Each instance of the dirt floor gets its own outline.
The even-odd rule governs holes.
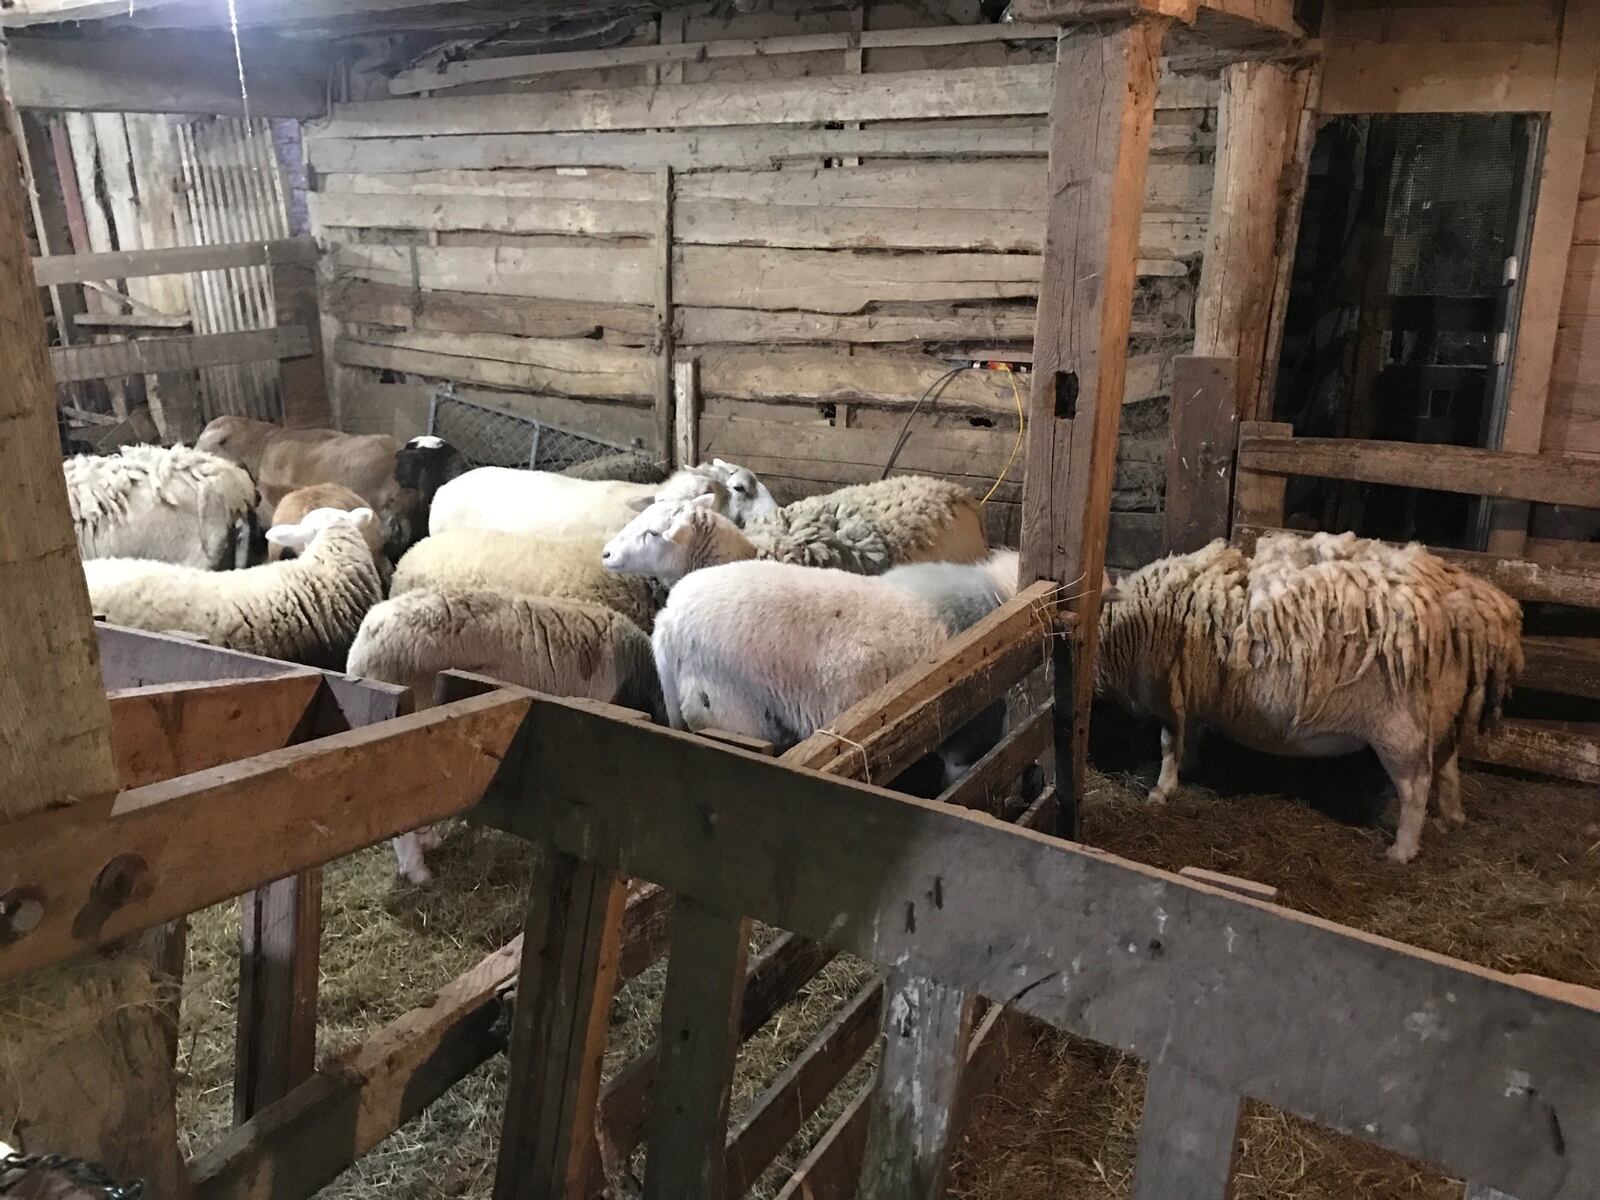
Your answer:
[[[1163,867],[1200,866],[1274,884],[1291,907],[1505,971],[1527,971],[1600,987],[1600,790],[1468,770],[1462,779],[1469,826],[1448,835],[1430,824],[1419,860],[1404,868],[1385,861],[1370,802],[1384,787],[1370,760],[1275,768],[1222,750],[1206,754],[1207,769],[1166,806],[1150,807],[1142,799],[1151,772],[1095,774],[1085,810],[1085,838],[1097,847]],[[524,851],[511,839],[461,830],[437,857],[439,882],[425,891],[397,885],[386,846],[330,868],[326,882],[321,1005],[322,1053],[333,1052],[398,1015],[513,936],[521,920]],[[1138,1061],[1041,1030],[1007,1068],[994,1095],[983,1100],[960,1150],[951,1194],[972,1200],[1095,1199],[1127,1196],[1143,1085]],[[488,1196],[506,1068],[498,1057],[326,1190],[342,1200]],[[1462,1188],[1420,1166],[1254,1107],[1244,1122],[1236,1195],[1243,1200],[1456,1200]],[[182,1029],[180,1118],[192,1150],[209,1145],[229,1119],[237,963],[235,907],[227,904],[195,917]],[[741,1056],[734,1115],[868,977],[861,963],[840,960],[796,1003],[779,1015]],[[614,1013],[608,1069],[620,1064],[650,1038],[662,980],[659,966],[626,988]],[[784,1159],[790,1167],[865,1078],[859,1067]],[[774,1170],[753,1194],[771,1197],[784,1173]]]

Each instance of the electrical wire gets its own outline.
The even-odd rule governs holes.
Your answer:
[[[980,502],[980,506],[986,504],[1005,480],[1023,444],[1025,425],[1025,414],[1023,402],[1015,371],[1011,366],[1007,365],[999,369],[1005,370],[1009,377],[1017,409],[1018,432],[1012,451],[996,481]]]
[[[880,479],[887,479],[889,474],[908,440],[912,421],[924,403],[949,380],[962,372],[978,369],[970,365],[964,364],[950,369],[933,381],[925,390],[913,406],[904,423]]]

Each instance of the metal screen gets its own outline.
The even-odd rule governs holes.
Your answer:
[[[449,385],[435,389],[430,405],[429,432],[453,444],[473,466],[499,466],[554,471],[635,447],[603,440],[594,436],[456,397]]]

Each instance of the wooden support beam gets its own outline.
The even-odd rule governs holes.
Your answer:
[[[1527,636],[1522,639],[1526,667],[1517,685],[1522,688],[1548,691],[1600,700],[1600,639],[1589,637],[1537,637]]]
[[[322,684],[317,672],[292,671],[281,676],[245,681],[170,684],[120,690],[109,694],[118,777],[125,790],[244,759],[288,745],[305,720]]]
[[[327,387],[315,263],[273,263],[271,275],[276,324],[279,330],[303,329],[306,334],[306,351],[299,356],[279,356],[283,398],[283,423],[288,427],[324,428],[333,424],[333,414]]]
[[[1122,25],[1068,29],[1059,41],[1052,108],[1046,243],[1040,288],[1023,509],[1021,581],[1051,579],[1071,588],[1078,624],[1075,642],[1055,655],[1059,833],[1076,837],[1092,694],[1094,648],[1125,372],[1159,56],[1166,22],[1142,17]]]
[[[37,863],[11,857],[42,821],[94,824],[115,795],[119,782],[111,711],[100,682],[89,602],[81,571],[54,426],[55,402],[38,293],[32,284],[16,124],[10,100],[0,94],[0,372],[0,586],[0,815],[0,948],[26,947],[55,916],[53,871],[36,878]],[[158,1004],[150,969],[135,948],[68,971],[36,974],[26,989],[0,992],[0,1059],[13,1086],[0,1087],[0,1128],[26,1152],[80,1155],[101,1163],[117,1178],[146,1178],[157,1195],[181,1196],[182,1161],[177,1142],[168,1017]],[[73,851],[97,875],[106,859],[89,859],[81,838]]]
[[[1243,526],[1281,527],[1285,519],[1286,475],[1259,470],[1241,453],[1236,455],[1232,523],[1233,537],[1237,539]],[[1289,439],[1293,437],[1293,427],[1290,423],[1241,421],[1238,430],[1240,448],[1249,439],[1272,437]]]
[[[607,716],[594,705],[540,698],[523,724],[525,755],[510,762],[484,808],[507,828],[664,885],[716,912],[735,912],[1015,1008],[1059,1028],[1149,1059],[1183,1061],[1195,1074],[1321,1124],[1511,1192],[1579,1200],[1600,1169],[1600,1063],[1574,1057],[1570,1048],[1600,1037],[1600,1011],[1551,998],[1500,973],[1444,958],[977,816],[706,743],[698,738]],[[1408,1032],[1421,996],[1457,999],[1427,1008],[1430,1038]],[[503,805],[500,794],[523,794],[536,781],[542,803]],[[1086,1003],[1085,997],[1154,995],[1159,1003]],[[647,803],[622,782],[637,776],[653,781]],[[1263,1035],[1262,1006],[1291,1016]],[[1551,1108],[1560,1113],[1563,1140],[1549,1137]],[[908,903],[919,904],[915,931],[902,920]],[[1530,1082],[1506,1094],[1508,1071]],[[883,862],[887,869],[862,873],[860,861]],[[943,907],[921,906],[936,887]],[[1007,889],[1007,905],[994,905],[995,888]]]
[[[1238,1126],[1244,1101],[1237,1092],[1219,1088],[1176,1063],[1156,1062],[1148,1070],[1132,1192],[1133,1200],[1228,1200],[1231,1190]]]
[[[530,703],[524,696],[497,693],[447,705],[222,767],[14,821],[0,850],[0,878],[37,893],[43,912],[35,929],[0,947],[0,977],[8,977],[77,955],[393,836],[471,809],[509,745]]]
[[[740,1018],[751,927],[749,921],[709,910],[691,898],[678,898],[658,1044],[658,1077],[652,1100],[644,1200],[667,1200],[689,1196],[720,1200],[726,1193],[725,1149],[728,1135],[728,1111],[734,1065],[740,1040]]]
[[[674,422],[674,464],[679,467],[694,465],[699,462],[699,429],[701,402],[699,391],[698,358],[689,358],[675,362],[673,369],[675,415]]]
[[[1236,358],[1183,356],[1174,361],[1167,455],[1167,481],[1165,497],[1166,549],[1169,554],[1182,554],[1197,550],[1216,538],[1227,538],[1230,523],[1234,456],[1239,406]]]
[[[310,236],[267,241],[248,241],[200,246],[48,256],[33,258],[33,279],[38,286],[189,273],[247,266],[316,265],[317,245]]]
[[[671,462],[676,448],[674,433],[676,406],[674,391],[674,351],[675,343],[673,267],[674,253],[674,177],[671,167],[661,167],[655,173],[656,195],[656,219],[654,224],[655,290],[655,332],[651,348],[654,359],[654,395],[656,434],[656,454],[662,462]]]
[[[1299,185],[1289,175],[1298,165],[1298,142],[1313,69],[1252,60],[1225,67],[1218,113],[1218,141],[1208,238],[1196,301],[1195,355],[1236,359],[1236,418],[1253,419],[1261,410],[1260,398],[1276,374],[1277,363],[1266,358],[1276,339],[1271,335],[1282,257],[1292,258],[1299,227],[1286,221]]]
[[[999,814],[1000,805],[1008,790],[1025,769],[1037,761],[1049,746],[1053,735],[1053,707],[1047,705],[1010,731],[959,780],[946,789],[937,799],[942,803]]]
[[[1463,745],[1461,753],[1468,760],[1495,764],[1590,784],[1600,784],[1600,725],[1587,725],[1572,729],[1544,727],[1535,722],[1504,721],[1490,731],[1471,738]]]
[[[611,1002],[617,982],[626,887],[618,876],[563,854],[541,850],[532,882],[510,1049],[511,1068],[495,1186],[496,1200],[516,1200],[528,1196],[578,1196],[588,1167]]]
[[[867,1197],[903,1197],[907,1200],[938,1200],[946,1194],[946,1180],[973,1012],[971,1000],[960,989],[906,972],[889,972],[878,1080],[870,1105],[860,1187]],[[916,928],[910,905],[905,919],[909,929]],[[929,898],[929,907],[943,903],[941,899]]]
[[[7,85],[17,107],[79,111],[212,114],[234,116],[309,118],[325,112],[331,61],[330,47],[307,40],[282,41],[265,34],[248,34],[240,48],[248,68],[258,64],[264,69],[248,71],[248,110],[242,91],[233,40],[225,31],[203,32],[191,29],[178,32],[125,34],[119,37],[41,37],[13,34],[8,40]],[[11,20],[9,8],[2,20]]]

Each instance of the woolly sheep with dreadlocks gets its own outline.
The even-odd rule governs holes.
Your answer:
[[[1253,559],[1219,541],[1192,554],[1159,560],[1125,579],[1103,597],[1096,690],[1162,721],[1162,767],[1151,801],[1164,801],[1177,786],[1180,762],[1199,722],[1214,726],[1242,744],[1273,753],[1323,757],[1372,746],[1396,786],[1402,815],[1389,857],[1405,863],[1417,853],[1430,796],[1447,827],[1462,825],[1457,755],[1461,739],[1499,718],[1502,699],[1521,670],[1520,607],[1499,589],[1414,545],[1398,547],[1345,535],[1320,534],[1308,539],[1282,534],[1261,539]]]

